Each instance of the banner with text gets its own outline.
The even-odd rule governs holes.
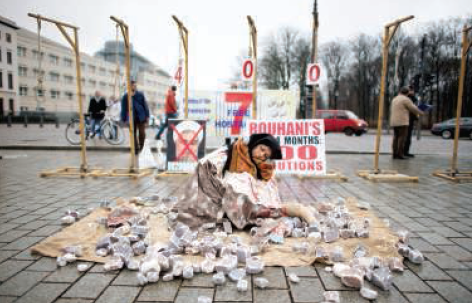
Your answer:
[[[188,110],[188,116],[190,119],[207,120],[207,136],[227,137],[232,136],[236,137],[243,134],[242,130],[246,128],[248,120],[252,119],[252,92],[244,91],[228,91],[190,91],[189,95]],[[282,120],[295,119],[299,93],[296,91],[274,90],[259,90],[257,96],[257,119],[277,119]]]
[[[249,121],[244,135],[249,136],[256,133],[268,133],[277,138],[281,146],[283,156],[283,160],[276,161],[276,168],[277,174],[319,175],[326,175],[326,169],[325,140],[324,124],[324,120],[320,119],[313,119],[309,120],[287,120],[283,121],[277,120],[251,120]]]

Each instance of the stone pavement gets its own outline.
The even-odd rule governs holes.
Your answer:
[[[0,148],[6,146],[27,147],[31,148],[38,147],[72,147],[65,138],[65,125],[60,125],[59,129],[52,125],[45,125],[43,129],[36,125],[29,125],[27,129],[20,125],[14,125],[10,128],[3,124],[0,127]],[[328,133],[326,136],[326,149],[328,153],[373,153],[375,145],[375,130],[369,130],[369,133],[360,137],[353,136],[349,137],[341,133]],[[453,146],[453,140],[445,140],[440,137],[431,135],[430,131],[423,131],[423,137],[418,141],[414,138],[412,144],[411,152],[415,154],[432,155],[432,154],[451,155]],[[465,138],[461,138],[459,145],[459,156],[471,156],[472,144],[472,140]],[[381,139],[380,153],[391,153],[392,131],[390,135],[384,134]],[[112,149],[117,147],[113,147],[109,145],[103,140],[99,140],[96,138],[87,141],[87,146]],[[207,137],[207,148],[214,148],[220,146],[223,142],[223,138]],[[153,139],[155,135],[154,129],[147,128],[147,138]],[[122,148],[130,146],[126,138],[126,142],[120,146]],[[124,132],[128,137],[128,130]]]
[[[260,290],[252,287],[253,276],[249,280],[251,288],[247,293],[237,293],[234,284],[213,287],[210,276],[200,275],[189,281],[160,282],[142,287],[137,285],[134,271],[123,270],[119,272],[103,272],[101,264],[95,264],[85,273],[78,272],[74,264],[58,269],[54,259],[30,254],[28,248],[61,229],[59,220],[67,209],[84,210],[89,207],[96,207],[98,199],[105,197],[148,195],[154,193],[165,196],[176,194],[186,177],[174,177],[156,181],[149,177],[136,180],[121,178],[103,178],[95,179],[59,178],[41,179],[36,176],[40,170],[78,164],[78,153],[70,151],[0,151],[6,157],[0,161],[0,302],[69,303],[196,302],[199,295],[209,296],[216,302],[262,302],[266,303],[305,302],[321,302],[324,290],[340,290],[341,302],[367,302],[355,291],[342,286],[339,281],[321,265],[297,268],[269,267],[262,273],[271,283],[270,289]],[[449,158],[441,155],[421,155],[409,161],[393,161],[387,156],[381,156],[381,168],[396,168],[405,173],[421,176],[419,184],[382,184],[370,183],[355,176],[355,170],[371,168],[374,158],[370,155],[327,155],[328,164],[343,171],[350,178],[348,183],[308,180],[285,177],[280,182],[282,200],[315,201],[341,196],[355,196],[371,203],[379,217],[388,218],[393,229],[406,228],[412,232],[411,245],[425,253],[426,260],[422,266],[416,266],[406,261],[406,272],[396,275],[391,292],[379,292],[378,303],[435,302],[472,302],[472,184],[455,184],[430,176],[432,170],[449,167]],[[118,152],[89,152],[89,164],[106,167],[121,166],[120,163],[127,163],[128,154]],[[293,284],[285,277],[293,271],[301,277],[301,283]],[[460,167],[472,170],[472,161],[468,158],[461,158]]]

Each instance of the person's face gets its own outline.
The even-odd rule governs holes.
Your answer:
[[[183,154],[179,159],[179,161],[196,161],[194,157],[194,155],[197,156],[198,142],[198,136],[196,136],[190,143],[190,140],[194,137],[195,133],[195,131],[191,130],[187,130],[182,132],[182,136],[185,141],[189,144],[189,148],[193,151],[193,155],[187,148],[186,150],[184,142],[179,138],[177,138],[175,143],[176,149],[176,156],[179,156],[185,148],[185,152]]]
[[[99,91],[96,91],[95,94],[96,97],[100,97],[101,95]]]
[[[259,144],[252,150],[251,155],[254,160],[259,161],[264,161],[271,158],[272,154],[272,153],[271,149],[267,146],[262,144]]]
[[[416,92],[412,89],[411,88],[408,94],[408,96],[413,96],[415,93]]]
[[[131,88],[132,92],[135,92],[137,88],[137,86],[136,82],[132,82],[134,83],[131,83]]]

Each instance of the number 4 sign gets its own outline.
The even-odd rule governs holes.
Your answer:
[[[246,59],[243,61],[242,68],[242,79],[245,81],[249,81],[253,80],[254,74],[254,61],[251,59]]]
[[[307,71],[306,80],[306,84],[309,85],[313,85],[317,84],[320,78],[320,76],[321,70],[319,65],[315,63],[310,63],[312,64],[308,64]]]

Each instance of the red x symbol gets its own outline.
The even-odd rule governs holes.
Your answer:
[[[170,125],[173,130],[177,135],[180,141],[184,143],[184,145],[185,145],[183,149],[180,153],[176,158],[177,161],[181,158],[186,150],[188,150],[195,161],[198,161],[198,158],[191,148],[189,142],[193,142],[193,141],[197,136],[199,133],[203,128],[203,124],[201,124],[199,129],[188,142],[182,137],[181,133],[179,133],[174,124],[170,124]]]

